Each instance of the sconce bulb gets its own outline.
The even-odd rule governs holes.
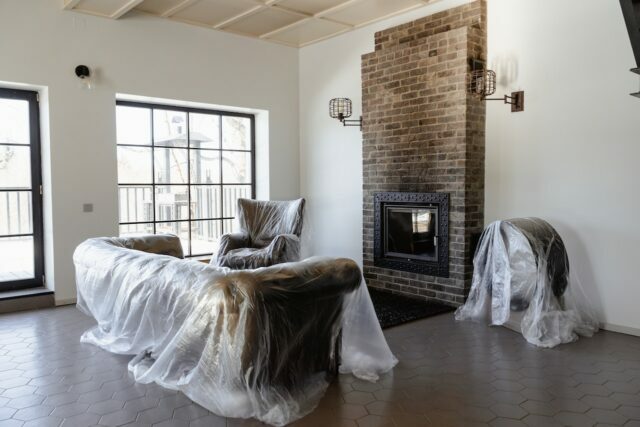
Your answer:
[[[335,118],[341,121],[351,116],[352,112],[352,101],[347,98],[335,98],[330,100],[329,107],[330,117]]]

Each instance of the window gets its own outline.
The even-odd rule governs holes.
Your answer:
[[[170,233],[179,236],[186,256],[209,255],[215,250],[219,236],[232,230],[237,198],[255,198],[254,165],[254,116],[238,113],[118,101],[116,106],[117,132],[120,236],[144,233]]]
[[[38,97],[36,92],[18,90],[0,89],[0,291],[18,289],[44,285],[43,227],[42,212],[40,142]]]

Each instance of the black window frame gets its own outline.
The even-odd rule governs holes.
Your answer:
[[[28,101],[29,108],[29,145],[0,143],[0,146],[9,146],[30,147],[31,179],[31,189],[1,189],[0,192],[20,192],[31,191],[32,215],[32,233],[0,235],[0,238],[21,237],[33,237],[34,249],[34,278],[0,282],[0,291],[8,291],[45,286],[44,255],[43,204],[42,187],[42,171],[39,96],[38,92],[18,89],[0,88],[0,98]]]
[[[125,186],[151,186],[153,220],[148,221],[121,222],[118,217],[118,226],[129,225],[140,225],[153,224],[153,234],[157,234],[157,224],[188,223],[189,249],[185,248],[185,257],[192,258],[209,256],[213,253],[192,253],[192,223],[200,221],[221,221],[221,235],[233,231],[225,229],[225,221],[235,219],[235,217],[224,217],[224,186],[251,186],[251,199],[256,199],[256,161],[255,114],[213,109],[179,106],[171,104],[164,104],[123,100],[116,100],[116,106],[150,109],[150,135],[151,141],[150,145],[121,144],[116,141],[116,147],[122,147],[151,148],[152,173],[152,183],[120,183],[118,178],[118,188]],[[156,146],[154,131],[154,110],[178,111],[186,113],[187,121],[186,125],[187,141],[187,147],[171,147],[162,145]],[[155,148],[174,148],[187,150],[187,183],[157,183],[155,173]],[[157,216],[156,193],[156,187],[170,187],[172,186],[186,186],[188,190],[188,219],[172,220],[158,220]],[[189,118],[191,113],[198,114],[216,115],[220,116],[220,148],[194,148],[190,146],[190,123]],[[220,184],[200,184],[191,182],[191,154],[193,150],[215,151],[220,153]],[[199,185],[220,186],[220,208],[221,216],[213,218],[201,218],[193,219],[190,206],[192,202],[191,187]],[[222,117],[241,117],[251,120],[250,150],[228,149],[223,148]],[[250,153],[251,183],[227,183],[223,182],[222,164],[224,152],[235,152]],[[118,199],[120,216],[120,195]]]

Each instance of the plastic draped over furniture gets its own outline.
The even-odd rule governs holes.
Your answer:
[[[119,239],[120,243],[126,248],[154,254],[167,255],[178,258],[184,258],[183,248],[178,237],[170,234],[160,234],[156,235],[142,235],[134,237],[124,237]]]
[[[340,372],[375,381],[381,373],[391,370],[397,361],[385,341],[358,266],[349,259],[316,258],[259,269],[234,271],[195,261],[129,249],[142,248],[151,252],[167,251],[171,241],[176,252],[180,245],[178,237],[149,236],[142,238],[102,238],[90,239],[79,245],[74,254],[76,270],[79,310],[97,319],[98,325],[83,333],[81,341],[94,344],[112,353],[136,355],[128,365],[137,382],[158,384],[182,392],[197,403],[219,415],[242,418],[254,417],[272,425],[285,425],[311,412],[319,402],[338,367]]]
[[[544,220],[536,218],[525,218],[493,222],[485,229],[481,237],[473,260],[474,270],[471,291],[465,304],[457,310],[455,316],[457,320],[480,320],[488,318],[493,325],[504,325],[513,315],[521,315],[520,330],[527,341],[541,347],[551,347],[576,340],[578,335],[591,336],[598,330],[598,322],[577,280],[571,279],[568,256],[563,241],[555,229]]]
[[[211,264],[236,269],[250,269],[270,266],[280,263],[298,261],[300,257],[300,236],[302,231],[305,200],[299,199],[291,201],[259,201],[247,199],[237,199],[237,215],[240,232],[223,235],[220,239],[218,253],[211,260]]]

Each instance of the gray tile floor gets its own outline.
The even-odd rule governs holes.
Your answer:
[[[607,426],[611,425],[640,426],[640,338],[607,332],[550,350],[539,349],[527,344],[522,337],[506,329],[471,323],[456,323],[450,313],[393,328],[385,331],[392,348],[401,361],[395,370],[374,384],[343,375],[332,385],[316,411],[293,425],[302,427],[319,426],[443,426]],[[261,425],[257,421],[225,419],[209,413],[180,394],[157,386],[136,384],[129,376],[126,366],[130,357],[112,355],[95,347],[79,343],[79,334],[94,323],[72,306],[46,310],[0,315],[0,426],[87,426],[91,425],[182,426],[246,426]]]

